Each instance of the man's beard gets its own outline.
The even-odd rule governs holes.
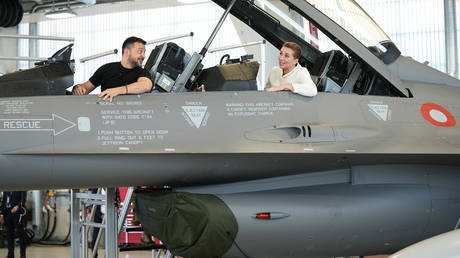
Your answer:
[[[141,67],[142,65],[143,64],[139,64],[137,61],[137,59],[134,59],[130,57],[128,60],[131,65],[135,67],[138,66],[136,67]]]

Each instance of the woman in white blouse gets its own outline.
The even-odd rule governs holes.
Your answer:
[[[312,97],[317,95],[317,88],[311,78],[307,69],[298,64],[299,59],[301,55],[301,48],[297,43],[291,42],[285,42],[282,47],[278,58],[279,66],[273,67],[269,75],[266,85],[265,90],[270,91],[279,91],[288,90],[301,95]]]

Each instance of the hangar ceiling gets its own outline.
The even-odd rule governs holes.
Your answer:
[[[32,14],[35,13],[43,13],[53,11],[51,12],[58,13],[69,12],[68,9],[73,9],[104,4],[109,4],[127,2],[147,4],[149,7],[158,8],[181,5],[185,4],[180,2],[184,0],[157,0],[153,1],[141,0],[12,0],[6,1],[0,0],[0,27],[4,27],[4,28],[17,26],[21,22],[24,13]]]
[[[134,3],[134,0],[81,0],[79,1],[71,0],[19,0],[23,7],[25,13],[39,12],[48,10],[54,6],[58,8],[60,7],[64,8],[69,5],[73,8],[80,7],[87,5],[97,4],[95,5],[130,1]],[[180,3],[175,0],[155,0],[155,6],[160,7],[179,5]]]

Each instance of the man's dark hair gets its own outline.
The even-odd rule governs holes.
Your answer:
[[[133,44],[137,42],[140,43],[142,43],[144,46],[146,43],[147,42],[142,39],[137,37],[132,36],[132,37],[127,38],[123,43],[122,47],[122,51],[126,48],[132,47]]]

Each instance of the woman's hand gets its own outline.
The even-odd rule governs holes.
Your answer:
[[[273,86],[267,89],[267,91],[272,92],[281,91],[285,90],[292,91],[294,90],[293,87],[291,83],[283,83],[283,84],[275,86]]]

